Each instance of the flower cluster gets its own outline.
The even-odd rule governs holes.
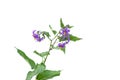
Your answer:
[[[70,40],[70,35],[69,37],[70,33],[69,35],[70,30],[67,26],[66,27],[61,29],[59,33],[61,35],[60,39],[61,37],[62,42],[58,43],[58,47],[63,48],[64,48],[66,44],[68,44]],[[38,41],[39,42],[41,42],[44,38],[45,37],[41,37],[42,32],[34,30],[33,33],[33,35],[34,39]]]
[[[33,34],[34,39],[38,41],[39,42],[43,40],[45,38],[43,37],[39,36],[43,33],[35,30],[34,29]]]
[[[58,44],[58,47],[63,48],[64,48],[67,43],[68,45],[68,43],[70,40],[70,36],[69,35],[70,29],[67,27],[66,27],[62,29],[61,28],[60,33],[62,35],[61,39],[62,37],[62,41],[66,40],[68,41],[63,42]]]

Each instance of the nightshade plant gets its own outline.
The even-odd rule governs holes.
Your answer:
[[[51,35],[48,33],[50,32],[44,31],[33,30],[32,35],[34,39],[38,42],[41,42],[41,44],[43,40],[47,38],[50,42],[48,51],[42,52],[37,52],[36,50],[32,52],[34,53],[41,57],[42,59],[41,63],[35,63],[35,61],[30,58],[21,50],[17,48],[16,48],[18,53],[28,62],[32,70],[27,73],[27,76],[25,80],[31,80],[35,75],[36,80],[47,80],[57,76],[59,76],[61,71],[59,70],[50,70],[46,69],[46,65],[45,64],[47,59],[50,54],[51,50],[57,49],[58,50],[62,50],[65,54],[65,51],[66,45],[67,47],[70,41],[74,41],[74,42],[82,39],[80,38],[79,38],[70,34],[70,30],[73,26],[68,25],[64,25],[63,20],[62,22],[62,17],[60,20],[60,25],[61,29],[58,31],[54,30],[49,24],[50,31],[51,30],[54,35],[54,38],[51,39]]]

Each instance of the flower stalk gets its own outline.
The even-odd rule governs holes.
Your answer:
[[[57,40],[57,37],[58,37],[59,33],[56,34],[56,36],[53,39],[51,39],[49,37],[50,45],[49,45],[48,55],[45,58],[43,62],[45,64],[46,61],[48,57],[50,55],[50,51],[52,50]],[[52,44],[52,42],[54,43]],[[55,39],[55,40],[54,39]],[[54,41],[54,42],[53,42]]]

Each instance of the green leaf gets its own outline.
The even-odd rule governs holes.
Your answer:
[[[60,18],[60,27],[63,28],[64,28],[64,24],[62,20],[62,18]]]
[[[27,75],[26,80],[30,80],[34,77],[32,76],[38,75],[38,74],[43,72],[44,71],[46,67],[44,63],[40,63],[42,64],[37,64],[35,69],[33,70],[35,71],[29,71]]]
[[[53,47],[53,49],[60,50],[64,53],[65,53],[65,51],[66,47],[62,48],[60,48],[57,46],[58,47]]]
[[[49,32],[43,31],[44,35],[46,35],[49,39],[50,35]]]
[[[67,28],[73,28],[75,26],[70,26]]]
[[[36,68],[35,67],[35,62],[31,59],[21,50],[16,48],[18,53],[21,55],[19,56],[21,56],[28,62],[32,69]]]
[[[53,31],[54,36],[57,32],[58,31],[53,30]]]
[[[49,25],[50,30],[52,31],[54,35],[58,32],[57,31],[52,29],[51,25]]]
[[[73,42],[83,39],[81,38],[76,37],[78,36],[73,36],[71,33],[69,36],[70,37],[70,41],[75,41]],[[58,37],[59,41],[59,42],[68,40],[68,38],[67,37],[63,39],[61,38],[63,37]]]
[[[71,28],[72,28],[74,27],[69,25],[69,24],[67,25],[66,26],[66,27]]]
[[[57,47],[53,47],[53,49],[59,50],[60,49],[57,45]]]
[[[59,49],[65,53],[65,49],[67,48],[63,47],[65,48],[61,48]]]
[[[83,38],[79,38],[76,36],[72,36],[74,35],[70,34],[70,40],[73,41],[77,41],[82,39]]]
[[[49,52],[48,51],[40,53],[36,51],[34,51],[34,53],[42,57],[49,55]]]
[[[46,70],[43,72],[38,74],[36,78],[38,80],[44,80],[51,79],[52,78],[60,75],[60,71],[54,71],[50,70]]]

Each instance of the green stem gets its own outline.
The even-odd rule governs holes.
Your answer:
[[[47,60],[48,56],[50,53],[51,50],[52,50],[55,43],[56,43],[57,39],[56,37],[58,37],[58,35],[59,33],[56,34],[56,36],[52,40],[51,39],[49,39],[50,40],[49,51],[48,52],[49,53],[45,58],[43,62],[45,64],[46,61]],[[53,44],[52,44],[52,41],[55,39],[55,41],[53,42]],[[55,38],[56,38],[56,39]]]
[[[50,53],[52,47],[51,48],[52,44],[52,40],[51,39],[49,49],[48,53],[49,53],[45,58],[44,61],[44,65],[46,61],[48,57],[48,56]]]
[[[57,39],[56,37],[58,37],[59,33],[57,33],[53,39],[48,38],[50,42],[50,45],[49,45],[49,51],[48,52],[49,54],[48,55],[46,55],[45,59],[42,61],[45,64],[45,63],[48,57],[48,55],[50,54],[50,51],[53,49],[53,47],[54,47],[55,43],[56,43]],[[36,77],[36,80],[37,80],[37,77]],[[55,41],[53,42],[53,40]],[[52,42],[54,43],[52,44]],[[55,39],[55,40],[54,40]]]
[[[53,37],[52,42],[57,36],[58,38],[59,31],[54,38]]]

